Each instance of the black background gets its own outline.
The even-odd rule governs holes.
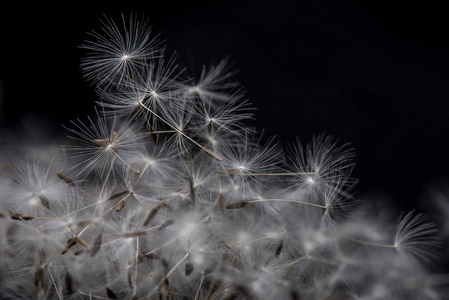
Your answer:
[[[239,72],[234,78],[246,87],[248,97],[257,111],[255,124],[268,135],[276,135],[282,143],[292,142],[297,137],[309,142],[313,134],[328,133],[339,139],[341,143],[351,142],[357,154],[354,176],[360,180],[355,191],[362,198],[373,193],[387,194],[404,208],[412,208],[419,201],[427,203],[423,192],[427,185],[449,174],[448,146],[449,120],[449,46],[447,42],[447,31],[449,27],[449,9],[440,2],[384,1],[333,1],[329,0],[295,1],[284,0],[179,2],[163,1],[41,1],[37,4],[22,2],[2,4],[1,11],[0,73],[1,99],[0,121],[3,127],[18,128],[28,116],[41,116],[51,130],[48,134],[64,132],[61,124],[68,125],[71,120],[93,114],[93,107],[97,97],[92,86],[83,79],[78,63],[85,52],[77,47],[88,37],[87,32],[93,30],[99,31],[103,14],[119,22],[122,13],[134,12],[149,18],[155,32],[165,40],[169,52],[179,52],[179,62],[198,73],[203,64],[208,65],[228,56]]]

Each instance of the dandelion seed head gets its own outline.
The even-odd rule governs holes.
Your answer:
[[[64,148],[69,154],[55,170],[29,162],[20,165],[8,182],[0,165],[0,246],[4,254],[0,261],[4,275],[0,277],[0,295],[13,299],[26,298],[36,290],[49,299],[83,298],[248,299],[331,299],[352,295],[354,299],[385,299],[392,295],[396,298],[411,299],[408,295],[423,287],[417,286],[402,293],[402,287],[428,282],[425,262],[436,260],[441,245],[435,235],[438,228],[421,214],[408,214],[400,218],[395,228],[388,219],[349,215],[352,162],[352,150],[339,146],[331,137],[315,136],[309,145],[296,144],[286,161],[282,150],[272,138],[265,144],[255,129],[249,128],[242,122],[251,118],[243,92],[229,77],[233,74],[225,69],[226,60],[208,69],[204,68],[199,78],[186,78],[174,62],[175,56],[165,61],[163,49],[159,49],[155,39],[149,39],[150,26],[132,17],[129,23],[117,24],[110,20],[104,20],[103,34],[92,33],[93,40],[82,46],[90,52],[81,64],[86,76],[95,83],[100,91],[103,111],[96,111],[97,120],[73,123],[76,128],[70,130],[77,145]],[[30,290],[20,297],[16,293],[29,285]]]

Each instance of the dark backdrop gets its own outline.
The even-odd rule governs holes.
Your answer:
[[[77,47],[89,36],[85,33],[99,28],[103,14],[118,21],[121,13],[136,12],[149,18],[155,32],[161,32],[161,37],[166,40],[169,52],[179,51],[179,62],[198,71],[202,64],[210,64],[228,56],[239,71],[235,78],[247,88],[247,96],[256,108],[257,127],[287,143],[298,137],[307,142],[315,134],[326,132],[335,136],[343,143],[350,142],[358,155],[354,176],[360,180],[356,189],[360,197],[376,192],[389,194],[398,203],[410,209],[419,200],[426,185],[448,174],[449,92],[449,47],[446,42],[449,22],[449,9],[440,3],[428,1],[419,5],[404,1],[334,1],[330,0],[292,1],[283,0],[178,2],[125,0],[121,1],[41,1],[37,4],[4,2],[0,10],[0,87],[1,123],[3,127],[19,127],[25,116],[36,115],[47,120],[55,134],[64,130],[60,125],[93,113],[93,106],[97,98],[92,86],[84,81],[78,65],[84,52]]]

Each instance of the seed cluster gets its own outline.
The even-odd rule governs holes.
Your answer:
[[[96,119],[73,122],[69,130],[73,143],[57,148],[49,145],[46,154],[23,159],[0,176],[0,299],[343,299],[444,299],[441,283],[426,271],[427,265],[438,258],[440,250],[436,227],[424,215],[411,212],[401,216],[397,223],[373,211],[369,203],[360,204],[350,193],[356,181],[351,178],[354,153],[345,145],[340,146],[329,136],[316,136],[307,146],[298,141],[285,152],[271,139],[266,139],[254,129],[243,124],[253,115],[242,90],[232,79],[225,60],[215,66],[203,69],[201,75],[193,79],[175,65],[175,56],[167,59],[162,44],[152,35],[148,23],[132,16],[118,25],[112,20],[104,20],[101,33],[91,32],[92,39],[82,46],[88,53],[81,63],[87,79],[94,83],[100,96]],[[26,148],[26,155],[33,153],[33,148]]]

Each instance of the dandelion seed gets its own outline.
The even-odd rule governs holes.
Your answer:
[[[116,210],[118,212],[122,210],[125,204],[125,200],[121,200],[118,204]]]
[[[230,295],[222,299],[225,300],[234,300],[238,298],[239,294],[237,293],[231,293]]]
[[[102,244],[102,233],[100,233],[96,238],[90,251],[90,256],[93,258],[100,249]]]
[[[415,211],[411,211],[404,216],[400,218],[395,230],[394,237],[394,247],[401,253],[420,259],[430,261],[438,259],[438,250],[441,246],[439,239],[433,235],[438,231],[434,223],[428,222],[428,218],[422,214],[413,215]]]
[[[50,205],[48,200],[45,196],[41,195],[39,197],[41,203],[46,209],[50,210]]]
[[[300,295],[297,291],[293,290],[290,293],[290,299],[293,300],[299,300],[301,299]]]
[[[34,278],[34,282],[35,286],[37,286],[42,283],[45,284],[45,273],[43,269],[39,267],[36,270]]]
[[[67,291],[67,294],[70,295],[74,293],[75,293],[75,291],[73,287],[73,279],[69,272],[67,271],[66,271],[64,279]]]
[[[284,244],[284,240],[280,241],[276,248],[275,254],[275,258],[277,258],[280,254],[283,248]]]
[[[119,261],[115,260],[114,260],[112,264],[115,271],[119,274],[120,274],[120,265]]]
[[[168,271],[169,267],[169,265],[167,261],[168,260],[162,259],[161,258],[161,263],[163,267],[165,270],[166,271]]]
[[[75,237],[77,243],[81,245],[90,249],[91,249],[91,248],[87,242],[83,239],[77,236],[78,237]]]
[[[35,286],[39,289],[37,290],[38,298],[41,299],[42,299],[46,291],[46,281],[44,269],[40,267],[36,270],[34,281],[35,283]]]
[[[190,263],[186,263],[185,266],[185,275],[188,276],[194,271],[194,266]]]
[[[159,292],[159,298],[162,299],[166,299],[168,296],[170,289],[170,287],[168,279],[165,279],[159,286],[158,290]]]
[[[91,225],[98,224],[99,220],[97,219],[88,219],[86,220],[82,220],[76,223],[76,227],[85,227]]]
[[[129,193],[129,190],[124,190],[119,192],[118,192],[111,195],[108,199],[108,200],[112,200],[123,196]]]
[[[189,181],[189,185],[190,195],[191,200],[194,204],[195,200],[195,189],[192,177],[190,177],[188,181]]]
[[[214,263],[210,264],[205,270],[204,268],[203,275],[203,276],[207,275],[213,272],[215,269],[217,265],[217,263]]]
[[[134,231],[136,232],[132,232],[126,233],[120,236],[122,238],[126,238],[142,236],[146,234],[146,231]]]
[[[165,222],[161,225],[160,226],[158,229],[158,231],[162,231],[163,230],[169,226],[173,224],[174,224],[174,220],[169,220]]]
[[[108,297],[108,298],[113,299],[119,299],[113,291],[113,290],[107,287],[105,287],[106,293]]]
[[[220,192],[218,197],[219,205],[221,212],[224,213],[225,207],[224,197],[223,193]]]
[[[133,287],[132,272],[130,268],[128,271],[128,286],[131,290]]]
[[[128,81],[130,77],[134,75],[138,69],[145,65],[149,59],[159,56],[159,46],[156,38],[150,38],[151,28],[147,21],[138,21],[134,15],[130,16],[129,25],[126,24],[124,16],[122,14],[122,27],[119,27],[114,21],[106,19],[103,23],[102,34],[92,32],[90,35],[96,40],[92,41],[88,41],[80,47],[90,51],[85,59],[83,59],[81,65],[85,73],[86,78],[93,81],[100,87],[118,86]]]
[[[239,84],[230,80],[230,78],[234,73],[228,69],[229,59],[224,59],[215,66],[211,66],[208,70],[205,65],[198,79],[194,81],[194,83],[190,85],[185,85],[184,92],[184,97],[189,98],[199,97],[202,100],[208,100],[210,99],[216,102],[225,102],[230,101],[230,95],[240,95],[244,93],[240,90],[235,91]]]
[[[15,212],[11,210],[9,210],[9,213],[11,217],[11,219],[15,220],[19,220],[26,221],[32,220],[35,218],[31,216],[25,216],[21,214]]]
[[[156,134],[154,129],[150,123],[148,123],[148,129],[151,135],[153,141],[155,145],[158,145],[158,135]]]
[[[63,255],[71,248],[78,243],[78,240],[74,237],[73,237],[68,240],[66,245],[64,249],[62,250],[61,254]]]
[[[250,202],[246,201],[237,201],[235,202],[229,203],[225,205],[225,209],[237,209],[242,208],[248,204]]]
[[[160,258],[160,256],[154,253],[148,252],[150,253],[144,253],[146,252],[142,251],[142,254],[146,257],[152,260],[159,260]]]
[[[287,163],[292,172],[299,175],[290,179],[292,186],[300,189],[308,187],[315,191],[319,191],[323,188],[331,186],[340,183],[341,193],[344,193],[346,186],[341,186],[341,179],[346,177],[345,184],[350,187],[354,185],[355,181],[349,178],[355,163],[351,162],[355,155],[350,148],[347,148],[348,144],[341,146],[337,146],[337,144],[331,136],[319,135],[321,136],[314,136],[311,143],[304,147],[298,139],[295,146],[290,149]]]
[[[157,213],[161,207],[163,207],[166,203],[166,201],[164,200],[153,208],[148,215],[145,220],[143,224],[143,226],[147,226],[148,224]]]
[[[74,253],[75,256],[77,256],[81,255],[84,251],[82,248],[81,250],[79,250],[75,252]],[[63,254],[65,253],[60,253]]]
[[[63,181],[68,184],[74,187],[75,187],[75,185],[74,180],[73,180],[63,173],[58,171],[57,173],[56,171],[57,176]]]

